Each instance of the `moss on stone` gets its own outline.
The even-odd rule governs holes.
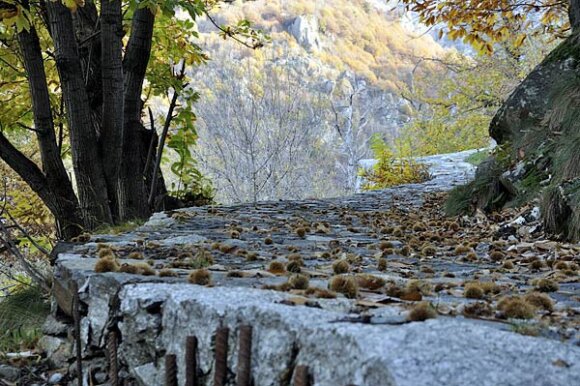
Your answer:
[[[544,59],[543,64],[547,64],[559,62],[563,61],[570,58],[575,60],[580,61],[580,44],[578,44],[579,36],[575,35],[570,37],[565,40],[557,47]]]
[[[472,184],[458,186],[451,190],[445,203],[445,211],[448,216],[456,216],[464,214],[468,214],[472,212],[473,206],[472,194],[473,192]]]
[[[480,208],[489,212],[501,208],[514,197],[513,187],[508,188],[505,181],[502,180],[502,174],[506,167],[507,149],[497,150],[495,155],[483,162],[478,169],[474,180],[468,184],[463,186],[457,187],[451,191],[445,205],[445,210],[448,216],[455,216],[463,214],[470,214],[474,212],[475,208]]]

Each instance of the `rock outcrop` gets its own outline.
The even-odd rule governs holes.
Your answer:
[[[493,119],[490,126],[490,135],[500,144],[519,142],[530,130],[543,131],[543,135],[547,135],[546,116],[553,104],[552,100],[555,95],[562,87],[562,82],[578,76],[578,59],[580,59],[580,47],[578,47],[577,37],[571,37],[566,40],[539,65],[534,69],[509,97]]]
[[[288,32],[295,38],[298,43],[308,51],[314,51],[320,49],[321,42],[319,35],[319,28],[317,20],[314,16],[310,15],[296,17],[288,27]]]

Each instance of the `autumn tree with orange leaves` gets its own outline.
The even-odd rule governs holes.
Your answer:
[[[429,26],[442,26],[440,37],[446,32],[448,37],[454,40],[460,40],[473,46],[481,53],[491,54],[493,50],[493,43],[508,41],[512,41],[515,47],[520,47],[529,34],[547,33],[557,37],[564,37],[569,35],[571,28],[580,23],[580,1],[576,0],[464,0],[401,0],[407,9],[418,14],[422,22]]]
[[[425,24],[442,29],[450,38],[468,43],[484,54],[492,54],[499,42],[505,49],[506,43],[517,51],[527,38],[536,34],[562,39],[559,45],[529,74],[503,103],[490,123],[489,134],[499,143],[492,155],[479,169],[474,181],[451,192],[448,202],[448,213],[468,212],[478,208],[490,211],[504,207],[532,203],[539,206],[543,221],[543,230],[546,234],[575,241],[580,240],[580,122],[580,9],[580,0],[488,0],[482,1],[468,0],[401,0],[408,10],[415,12]]]

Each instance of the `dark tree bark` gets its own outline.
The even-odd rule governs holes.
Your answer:
[[[570,24],[572,28],[573,32],[577,32],[580,26],[580,0],[570,0],[569,12]]]
[[[52,205],[52,211],[63,234],[67,236],[78,233],[82,223],[78,209],[78,202],[65,168],[63,164],[59,149],[57,144],[44,65],[38,36],[35,28],[31,27],[30,31],[23,31],[18,34],[18,40],[26,70],[31,96],[35,127],[44,173],[46,188],[52,191],[55,197],[51,197]],[[24,174],[31,175],[30,171]]]
[[[122,0],[101,0],[100,11],[93,0],[88,0],[73,13],[59,1],[40,0],[37,4],[41,22],[45,24],[54,44],[53,55],[59,75],[70,143],[76,186],[75,190],[61,159],[62,131],[57,139],[41,48],[35,28],[18,33],[18,39],[30,86],[35,129],[41,155],[42,169],[13,146],[4,135],[0,132],[0,157],[6,161],[42,199],[57,219],[62,237],[69,238],[104,224],[112,224],[135,218],[146,218],[154,208],[162,204],[167,193],[162,174],[152,159],[159,142],[156,132],[143,127],[141,116],[143,107],[142,90],[150,56],[155,17],[148,8],[138,9],[133,14],[131,33],[123,58]],[[148,203],[148,196],[151,191],[155,202]]]
[[[94,0],[86,0],[84,6],[77,8],[77,11],[73,13],[73,22],[75,30],[76,38],[79,43],[79,54],[88,97],[91,114],[91,120],[93,124],[93,129],[99,137],[101,128],[103,96],[102,86],[101,57],[100,19]]]
[[[64,102],[67,113],[70,135],[71,149],[79,199],[85,225],[90,228],[102,224],[112,224],[113,220],[108,200],[107,187],[101,160],[98,153],[97,137],[92,124],[88,97],[85,86],[79,54],[73,26],[71,11],[59,2],[48,1],[47,6],[50,28],[54,43],[56,64],[61,82]]]
[[[155,169],[155,162],[153,162],[154,154],[148,164],[147,157],[141,159],[144,164],[144,172],[146,188],[146,192],[151,192],[154,179],[157,179],[155,186],[156,186],[155,193],[155,203],[151,209],[153,211],[162,210],[158,204],[158,201],[162,200],[166,197],[168,193],[163,175],[160,169]],[[159,144],[159,135],[153,130],[146,130],[144,127],[142,131],[143,134],[142,139],[143,147],[150,146],[153,150],[158,148]]]
[[[141,114],[143,105],[141,97],[143,82],[150,56],[153,32],[154,16],[148,8],[137,9],[133,17],[131,35],[127,47],[123,64],[125,77],[124,110],[123,162],[121,167],[120,190],[120,218],[124,220],[134,218],[142,218],[148,215],[150,211],[147,200],[146,178],[144,169],[146,156],[149,148],[149,142],[144,142],[143,137],[150,137],[145,134],[146,129],[141,125]]]
[[[120,188],[118,184],[123,147],[124,93],[124,79],[122,57],[122,40],[123,32],[122,25],[121,0],[102,0],[101,5],[101,57],[103,101],[102,126],[99,140],[101,156],[104,160],[104,170],[108,192],[114,219],[119,217],[118,193]]]
[[[82,227],[81,218],[75,215],[78,209],[78,203],[73,197],[73,201],[58,195],[51,187],[48,180],[36,164],[14,147],[4,135],[0,132],[0,154],[2,158],[30,187],[41,199],[57,219],[61,219],[59,232],[62,238],[70,238],[79,234]]]
[[[171,100],[164,125],[161,136],[158,141],[157,152],[155,159],[153,171],[157,171],[161,174],[160,168],[162,156],[165,144],[173,114],[173,112],[177,104],[178,94],[175,89]],[[149,188],[149,194],[148,201],[150,206],[153,206],[155,204],[155,200],[157,196],[157,184],[158,180],[153,177],[151,181],[151,185]],[[181,78],[183,77],[185,70],[185,64],[183,64],[181,72]]]

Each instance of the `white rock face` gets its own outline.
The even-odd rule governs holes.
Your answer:
[[[160,212],[152,215],[148,221],[140,229],[146,230],[150,230],[158,228],[164,228],[171,225],[176,221],[171,218],[164,212]]]
[[[300,16],[295,19],[289,27],[288,31],[298,42],[302,46],[309,51],[320,49],[321,44],[320,40],[318,23],[316,17],[309,15],[307,16]]]

